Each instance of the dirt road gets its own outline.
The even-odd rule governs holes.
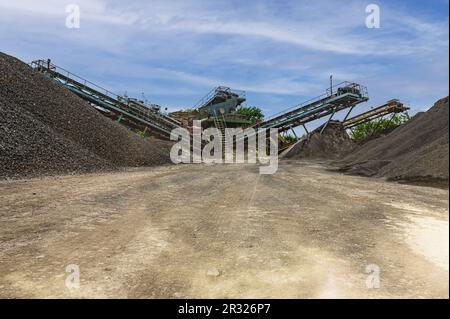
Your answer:
[[[351,297],[448,297],[449,281],[448,257],[449,247],[448,190],[390,183],[375,179],[348,176],[327,171],[320,164],[283,162],[275,175],[259,175],[255,166],[221,165],[213,166],[195,165],[171,166],[95,175],[56,177],[23,181],[0,181],[0,297],[135,297],[140,298],[163,297],[312,297],[332,298]],[[80,267],[80,288],[66,288],[66,267],[70,264]]]

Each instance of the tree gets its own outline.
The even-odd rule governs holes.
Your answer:
[[[236,113],[241,115],[254,124],[255,123],[259,120],[262,120],[264,117],[263,111],[259,108],[254,106],[250,107],[242,106],[238,109],[237,109]]]
[[[284,136],[283,135],[284,140],[288,143],[294,142],[298,140],[297,139],[294,135],[289,134]]]
[[[395,114],[391,119],[381,118],[364,123],[358,125],[351,129],[350,136],[355,142],[360,142],[365,140],[371,136],[375,136],[384,132],[388,132],[400,125],[408,121],[410,118],[409,114],[405,112],[406,113],[400,114]]]

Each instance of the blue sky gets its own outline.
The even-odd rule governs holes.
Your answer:
[[[52,0],[0,0],[0,50],[28,62],[38,58],[50,58],[57,64],[118,93],[139,97],[144,93],[148,100],[174,110],[192,106],[214,86],[223,85],[247,91],[247,105],[262,107],[267,116],[325,92],[331,73],[336,82],[346,80],[360,83],[368,87],[370,101],[355,108],[355,112],[363,111],[393,98],[398,98],[410,104],[412,113],[426,109],[437,99],[448,95],[449,67],[448,0],[420,1],[234,1],[202,1],[186,0],[182,1]],[[65,6],[72,3],[79,5],[81,12],[81,26],[78,30],[65,28]],[[380,6],[381,29],[368,29],[365,25],[366,5],[374,3]]]

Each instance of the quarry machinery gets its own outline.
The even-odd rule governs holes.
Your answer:
[[[230,113],[236,110],[238,106],[242,104],[246,99],[244,91],[231,90],[231,88],[222,86],[218,86],[213,89],[199,101],[195,104],[194,109],[198,110],[202,113],[210,115],[215,115],[219,113]]]
[[[373,108],[366,112],[357,115],[342,122],[345,129],[350,129],[358,125],[380,118],[389,114],[394,114],[392,115],[405,112],[410,109],[397,99],[393,99],[378,107]]]
[[[199,101],[195,104],[194,109],[198,114],[197,119],[202,120],[202,127],[209,127],[213,126],[223,131],[227,127],[237,127],[249,125],[251,122],[247,119],[239,114],[236,113],[237,109],[246,101],[246,95],[244,91],[234,90],[228,87],[222,86],[218,86],[213,89]]]
[[[251,121],[236,112],[246,100],[246,95],[244,91],[233,90],[229,87],[221,86],[216,87],[196,103],[192,111],[176,112],[172,116],[162,113],[159,105],[146,103],[145,101],[129,97],[125,95],[121,96],[111,92],[54,64],[49,60],[37,60],[30,63],[33,68],[71,91],[88,102],[105,115],[110,117],[130,127],[143,131],[149,130],[158,137],[169,138],[172,130],[178,127],[191,127],[193,119],[202,120],[202,128],[215,127],[225,134],[225,127],[251,127],[257,129],[277,128],[280,133],[284,133],[297,127],[302,126],[308,134],[305,124],[324,117],[329,116],[321,132],[323,131],[336,113],[344,109],[348,109],[344,122],[347,127],[381,116],[387,112],[395,112],[401,108],[394,100],[383,106],[347,120],[348,116],[356,105],[368,100],[367,88],[357,83],[345,82],[330,86],[325,93],[274,115],[264,120],[252,125]],[[185,122],[184,117],[189,118]]]
[[[305,124],[327,116],[330,116],[322,127],[320,132],[321,134],[332,120],[334,115],[341,110],[348,109],[345,119],[346,120],[355,106],[369,99],[366,86],[351,82],[345,81],[335,85],[332,85],[321,95],[311,99],[273,115],[249,127],[255,128],[255,134],[258,129],[278,128],[280,149],[288,144],[292,144],[293,142],[286,143],[283,138],[282,134],[289,130],[293,132],[294,136],[297,136],[294,130],[295,127],[302,126],[308,135],[309,133]]]
[[[170,137],[171,130],[182,125],[179,121],[161,112],[159,105],[146,103],[142,100],[118,95],[107,90],[87,80],[53,64],[50,60],[38,60],[31,62],[31,67],[68,89],[83,99],[87,101],[106,116],[113,118],[122,123],[134,129],[145,130],[149,130],[155,135],[166,139]]]
[[[253,126],[255,128],[278,128],[280,133],[301,125],[306,129],[305,124],[323,117],[330,115],[322,130],[324,130],[335,114],[340,111],[345,109],[349,109],[345,119],[357,104],[368,101],[369,98],[366,87],[359,84],[345,81],[328,88],[324,94],[309,100],[276,114]]]

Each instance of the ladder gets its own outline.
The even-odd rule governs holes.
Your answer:
[[[214,118],[213,116],[214,125],[221,133],[222,153],[223,158],[225,158],[226,142],[227,138],[233,145],[232,149],[234,152],[234,141],[233,137],[227,129],[226,122],[226,120],[224,114],[217,115],[216,111],[215,113],[214,111]]]
[[[225,138],[226,125],[225,122],[223,115],[219,116],[214,112],[214,116],[213,119],[215,128],[217,128],[221,133],[221,137],[222,145],[224,144]]]

